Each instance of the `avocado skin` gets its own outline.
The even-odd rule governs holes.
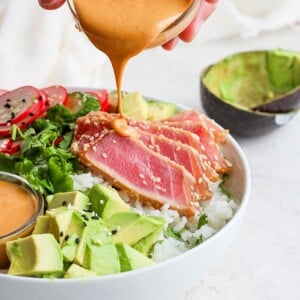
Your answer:
[[[287,108],[290,111],[294,110],[299,109],[300,93],[300,89],[296,89],[289,93],[272,101],[273,102],[266,103],[262,105],[255,107],[254,110],[257,110],[262,112],[277,113],[282,113],[287,112]]]
[[[208,116],[215,120],[222,126],[230,130],[233,135],[242,136],[256,136],[265,134],[281,126],[276,120],[276,114],[272,114],[262,113],[251,111],[243,110],[230,105],[224,102],[208,90],[201,80],[201,99],[203,107],[206,112]],[[294,114],[290,114],[290,118],[292,118]]]

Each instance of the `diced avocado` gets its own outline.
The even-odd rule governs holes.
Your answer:
[[[61,248],[64,262],[71,262],[74,260],[76,253],[76,251],[78,246],[78,242],[80,239],[78,235],[74,233],[73,234],[66,236],[65,240],[62,247]]]
[[[173,116],[176,112],[176,104],[174,103],[162,102],[151,100],[152,101],[148,101],[148,112],[147,119],[150,120],[161,120],[166,119]]]
[[[99,245],[89,244],[87,245],[85,250],[84,257],[83,266],[95,272],[99,275],[105,275],[119,273],[121,272],[120,262],[117,250],[114,244],[112,243],[110,244]]]
[[[46,202],[49,208],[49,206],[54,197],[54,195],[47,195],[46,198]]]
[[[72,191],[74,192],[70,192],[58,193],[54,194],[50,201],[49,203],[48,201],[48,207],[49,209],[58,208],[58,207],[72,205],[73,208],[80,211],[85,210],[89,208],[89,198],[84,194],[78,191]]]
[[[132,92],[134,93],[129,93],[124,96],[122,100],[122,106],[124,114],[133,119],[140,120],[146,120],[148,115],[148,105],[146,101],[142,97],[141,93],[137,92]]]
[[[43,215],[38,217],[33,231],[33,234],[36,234],[49,233],[49,216],[45,215]]]
[[[114,242],[123,242],[129,245],[133,245],[137,243],[137,242],[155,231],[161,230],[164,224],[165,220],[160,217],[153,217],[143,216],[133,212],[122,212],[113,215],[106,223],[108,228],[113,232],[113,238]]]
[[[131,247],[123,243],[117,243],[116,246],[119,255],[121,268],[121,272],[124,272],[141,268],[153,265],[154,263],[153,261],[144,255],[140,253]]]
[[[74,260],[76,264],[83,265],[84,261],[85,252],[87,245],[91,245],[93,244],[99,246],[112,243],[112,239],[110,235],[112,235],[110,233],[105,226],[104,221],[101,219],[90,219],[86,224],[82,233],[80,240],[78,240],[78,246]]]
[[[134,249],[145,255],[149,255],[150,252],[153,246],[158,239],[161,229],[160,229],[156,231],[143,238],[133,245],[132,246]]]
[[[97,273],[93,271],[87,270],[87,269],[80,266],[76,264],[72,264],[65,273],[64,278],[84,278],[93,277],[97,276]]]
[[[98,184],[96,184],[90,191],[88,195],[91,202],[91,206],[92,210],[96,212],[99,216],[106,220],[116,213],[124,211],[130,211],[130,207],[121,199],[118,193],[115,189]]]
[[[49,218],[49,233],[52,233],[62,246],[67,237],[75,233],[80,237],[84,228],[84,224],[85,220],[79,213],[79,212],[73,209],[69,209],[65,207],[60,207],[58,208],[46,211],[46,214]]]
[[[6,243],[7,253],[11,263],[7,274],[27,276],[41,276],[45,274],[56,274],[63,271],[63,257],[59,245],[52,234],[36,234],[28,237],[18,239],[14,241],[10,241]]]
[[[46,216],[48,216],[49,224],[49,233],[52,233],[56,239],[61,244],[67,234],[67,231],[69,227],[71,220],[73,216],[73,211],[72,209],[68,209],[65,207],[60,207],[55,209],[49,210],[46,212]]]

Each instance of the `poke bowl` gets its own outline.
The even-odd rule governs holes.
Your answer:
[[[201,213],[196,219],[184,210],[179,210],[171,204],[153,207],[153,202],[145,202],[141,204],[139,199],[132,201],[128,195],[122,189],[122,185],[117,185],[115,190],[130,208],[132,213],[147,218],[165,218],[165,224],[152,249],[151,255],[147,255],[147,260],[150,259],[155,262],[148,264],[142,258],[129,263],[131,270],[126,262],[127,270],[108,274],[89,274],[89,276],[71,276],[50,274],[39,274],[32,272],[26,273],[29,270],[22,266],[18,269],[13,263],[13,259],[19,260],[18,256],[14,258],[14,253],[8,253],[12,262],[9,270],[2,270],[0,274],[0,287],[3,300],[16,299],[28,300],[41,297],[46,300],[55,298],[76,299],[87,297],[91,299],[109,299],[113,300],[122,299],[175,299],[196,283],[217,263],[221,256],[232,243],[240,227],[249,198],[251,181],[249,168],[247,160],[242,150],[232,136],[228,135],[220,147],[223,155],[230,164],[230,168],[225,175],[220,176],[219,180],[212,184],[211,189],[214,195],[210,200],[205,200],[201,206]],[[168,111],[175,106],[174,116],[190,111],[184,106],[167,103]],[[79,88],[68,89],[68,94],[77,91],[89,91],[96,94],[97,90]],[[47,199],[46,204],[50,217],[53,203],[53,197]],[[83,182],[89,181],[88,177],[79,178],[75,174],[74,181],[80,182],[84,178]],[[36,225],[33,236],[44,235],[37,231],[43,230]],[[164,106],[164,102],[148,99],[146,103],[155,103]],[[57,244],[67,237],[58,232]],[[110,228],[113,238],[120,234]],[[100,219],[93,211],[91,219]],[[134,227],[133,234],[139,232],[140,228]],[[143,261],[143,267],[133,268],[138,264]],[[100,183],[96,180],[96,184],[107,184],[102,179]],[[63,210],[73,208],[65,204]],[[107,225],[115,215],[113,215],[108,218]],[[136,94],[133,101],[137,107]],[[123,256],[119,254],[119,258],[124,260]],[[37,256],[43,256],[38,251]],[[91,200],[93,195],[88,193]],[[20,275],[17,271],[25,274]],[[93,185],[89,190],[93,190]]]

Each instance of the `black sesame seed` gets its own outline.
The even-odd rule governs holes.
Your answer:
[[[69,235],[66,235],[64,239],[66,241],[68,241],[69,237]]]
[[[25,122],[21,122],[21,125],[25,126],[27,124]]]
[[[11,118],[14,119],[15,117],[15,113],[13,111],[11,114]]]
[[[95,215],[90,218],[94,220],[99,220],[99,216]]]
[[[85,222],[83,222],[83,226],[86,227],[87,227],[87,223]]]
[[[12,108],[10,107],[12,106],[8,103],[4,104],[4,107],[8,109]]]
[[[62,231],[59,233],[60,238],[61,237],[63,237],[63,235],[64,235]]]
[[[75,241],[76,244],[79,244],[80,242],[80,238],[76,238]]]
[[[111,233],[113,235],[117,233],[118,232],[115,228],[115,230],[112,230]]]
[[[34,116],[34,113],[30,112],[29,115],[30,116]]]
[[[62,206],[66,206],[67,205],[67,201],[63,201],[62,204]]]
[[[6,102],[10,102],[12,100],[10,99],[6,99]]]
[[[86,216],[88,215],[82,214],[81,215],[85,221],[89,221],[89,218]]]
[[[25,97],[24,99],[23,97],[22,102],[25,103],[26,101]]]

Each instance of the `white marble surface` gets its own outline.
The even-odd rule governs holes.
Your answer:
[[[194,287],[187,291],[184,296],[178,295],[178,300],[194,300],[198,299],[213,300],[240,300],[255,299],[262,300],[300,299],[300,240],[299,236],[300,220],[300,114],[282,128],[259,138],[238,139],[248,157],[252,171],[253,186],[250,202],[244,223],[237,238],[220,261],[216,261],[214,268]],[[204,67],[231,53],[253,49],[286,48],[300,51],[300,28],[288,28],[278,32],[266,33],[257,37],[244,39],[238,38],[225,39],[214,42],[201,41],[201,32],[198,42],[187,45],[182,44],[170,53],[158,48],[141,54],[130,62],[126,71],[123,88],[127,90],[138,90],[147,95],[187,105],[196,109],[200,109],[199,88],[199,74]],[[69,64],[69,54],[64,52],[53,74],[42,80],[51,85],[55,77],[61,85],[69,82],[59,79],[68,77],[67,73]],[[115,88],[111,67],[107,61],[103,63],[103,55],[99,61],[99,72],[102,78],[98,86],[110,88]],[[36,80],[28,82],[25,76],[9,81],[4,75],[2,88],[10,88],[12,83],[17,86],[25,83],[40,84],[39,78],[45,73],[46,68],[35,74],[29,67],[28,71]],[[28,59],[33,66],[39,63],[30,52]],[[73,85],[81,85],[80,76],[73,77]],[[51,49],[49,48],[45,55],[51,56]],[[88,78],[89,73],[84,73],[81,78]],[[4,60],[9,61],[8,53]],[[19,68],[20,74],[25,70]]]
[[[252,192],[246,217],[238,237],[221,259],[214,267],[201,281],[177,300],[194,300],[198,299],[213,300],[268,299],[272,300],[295,299],[300,299],[300,240],[299,235],[300,219],[300,113],[294,119],[281,128],[266,135],[255,138],[238,138],[248,158],[252,172]],[[268,33],[257,37],[244,39],[236,38],[228,39],[216,42],[206,42],[180,46],[171,53],[166,53],[159,49],[143,53],[129,64],[125,77],[124,84],[125,89],[143,91],[144,94],[185,104],[195,108],[199,108],[199,73],[204,67],[228,54],[238,51],[254,49],[283,48],[292,49],[300,51],[300,30],[296,28],[289,28],[278,32]],[[107,76],[103,86],[113,86],[112,76]],[[109,65],[106,72],[111,73]]]

